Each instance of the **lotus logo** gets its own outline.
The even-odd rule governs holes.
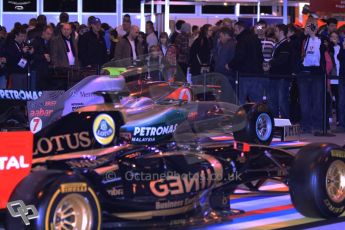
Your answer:
[[[113,134],[113,130],[110,126],[105,119],[103,119],[100,124],[100,126],[96,132],[98,136],[105,138],[109,137]]]
[[[101,114],[96,117],[96,118],[93,125],[93,133],[97,141],[102,145],[106,145],[110,144],[113,140],[115,135],[115,125],[114,121],[112,117],[106,114]]]

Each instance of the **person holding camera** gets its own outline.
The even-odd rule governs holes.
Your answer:
[[[300,99],[301,115],[302,115],[301,122],[302,130],[307,133],[312,133],[315,135],[321,135],[323,124],[322,116],[323,118],[323,89],[324,79],[319,76],[323,76],[325,72],[325,47],[320,38],[316,36],[317,30],[317,23],[314,18],[310,17],[307,22],[305,30],[306,37],[302,47],[302,75],[298,77],[298,83]]]
[[[30,68],[29,70],[31,58],[34,52],[34,48],[32,46],[30,42],[26,42],[27,34],[24,28],[19,27],[13,30],[14,39],[9,41],[6,50],[6,54],[8,71],[10,76],[11,88],[16,89],[24,89],[24,90],[29,88],[28,84],[29,78],[28,80]]]

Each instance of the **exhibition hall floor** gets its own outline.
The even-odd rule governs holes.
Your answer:
[[[302,135],[300,140],[302,141],[309,142],[313,143],[318,142],[334,143],[342,146],[345,145],[345,133],[339,133],[338,135],[337,133],[335,137],[316,137],[310,134],[304,134]]]
[[[316,219],[306,218],[297,212],[291,203],[290,196],[287,187],[282,184],[280,184],[273,182],[269,182],[260,189],[265,192],[259,193],[249,193],[243,190],[238,190],[235,192],[244,193],[231,196],[231,207],[235,209],[241,209],[245,211],[245,213],[237,216],[233,216],[233,221],[206,227],[201,229],[221,230],[236,229],[254,229],[258,230],[279,229],[339,229],[345,229],[345,214],[340,218],[333,221],[325,221],[321,219]]]

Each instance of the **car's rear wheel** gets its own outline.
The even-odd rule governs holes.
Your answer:
[[[247,122],[244,128],[238,131],[235,131],[234,134],[235,140],[238,141],[256,144],[269,145],[273,139],[274,119],[270,110],[264,102],[260,104],[247,104],[241,107],[239,111],[236,114],[236,116],[240,116]]]
[[[271,118],[269,114],[265,113],[261,113],[259,114],[258,115],[256,119],[255,126],[255,128],[256,136],[258,140],[265,142],[271,138],[273,127],[273,123]]]
[[[289,186],[292,202],[297,210],[306,217],[321,218],[333,218],[341,215],[345,210],[345,150],[334,144],[312,144],[305,147],[297,154],[295,163],[290,172]]]

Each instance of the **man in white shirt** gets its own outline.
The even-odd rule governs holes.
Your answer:
[[[151,46],[154,46],[158,44],[158,39],[156,35],[154,30],[154,26],[152,21],[147,21],[146,24],[146,35],[147,33],[146,41],[148,45],[148,48],[149,50]]]
[[[116,66],[123,67],[127,67],[133,65],[136,60],[140,59],[140,57],[143,53],[141,45],[138,41],[137,39],[139,34],[139,27],[132,25],[131,29],[129,34],[121,38],[116,47],[115,52],[114,58],[116,61]]]
[[[72,28],[70,24],[65,22],[62,26],[60,34],[52,39],[51,42],[50,46],[51,52],[51,61],[54,67],[63,68],[68,68],[72,66],[77,66],[78,64],[78,53],[77,42],[72,32]]]

